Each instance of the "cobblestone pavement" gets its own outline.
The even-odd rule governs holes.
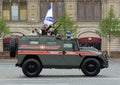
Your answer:
[[[29,78],[25,77],[23,73],[22,72],[21,68],[15,67],[15,63],[17,62],[16,59],[0,59],[0,85],[120,85],[120,59],[112,58],[110,58],[109,61],[109,68],[103,69],[101,71],[98,76],[94,77],[85,77],[81,71],[82,70],[74,69],[43,69],[39,77],[33,78]]]

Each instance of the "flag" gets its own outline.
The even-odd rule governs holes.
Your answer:
[[[48,26],[54,23],[53,14],[53,3],[50,3],[50,5],[48,9],[48,11],[45,17],[44,24],[44,25],[48,25]]]

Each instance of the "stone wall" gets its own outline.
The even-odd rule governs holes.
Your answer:
[[[27,6],[28,10],[27,8],[28,14],[28,22],[38,22],[39,20],[39,4],[38,0],[28,0],[27,3],[28,3]]]
[[[3,52],[3,42],[4,41],[0,40],[0,52]]]
[[[68,14],[72,19],[76,21],[77,13],[77,6],[76,3],[77,5],[77,0],[72,0],[68,1],[70,0],[65,0],[65,8]]]

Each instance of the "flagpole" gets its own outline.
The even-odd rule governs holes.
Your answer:
[[[51,28],[51,24],[52,26],[54,22],[53,15],[53,3],[51,1],[49,8],[48,6],[48,10],[45,17],[42,28],[39,29],[42,31],[42,35],[46,35],[47,31]]]
[[[48,26],[53,24],[54,23],[53,14],[53,3],[51,1],[49,8],[48,6],[48,11],[47,12],[44,20],[44,24],[48,25]]]

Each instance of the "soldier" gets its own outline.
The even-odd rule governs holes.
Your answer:
[[[48,26],[47,24],[44,24],[42,28],[41,27],[42,33],[42,35],[47,35],[46,30]]]

